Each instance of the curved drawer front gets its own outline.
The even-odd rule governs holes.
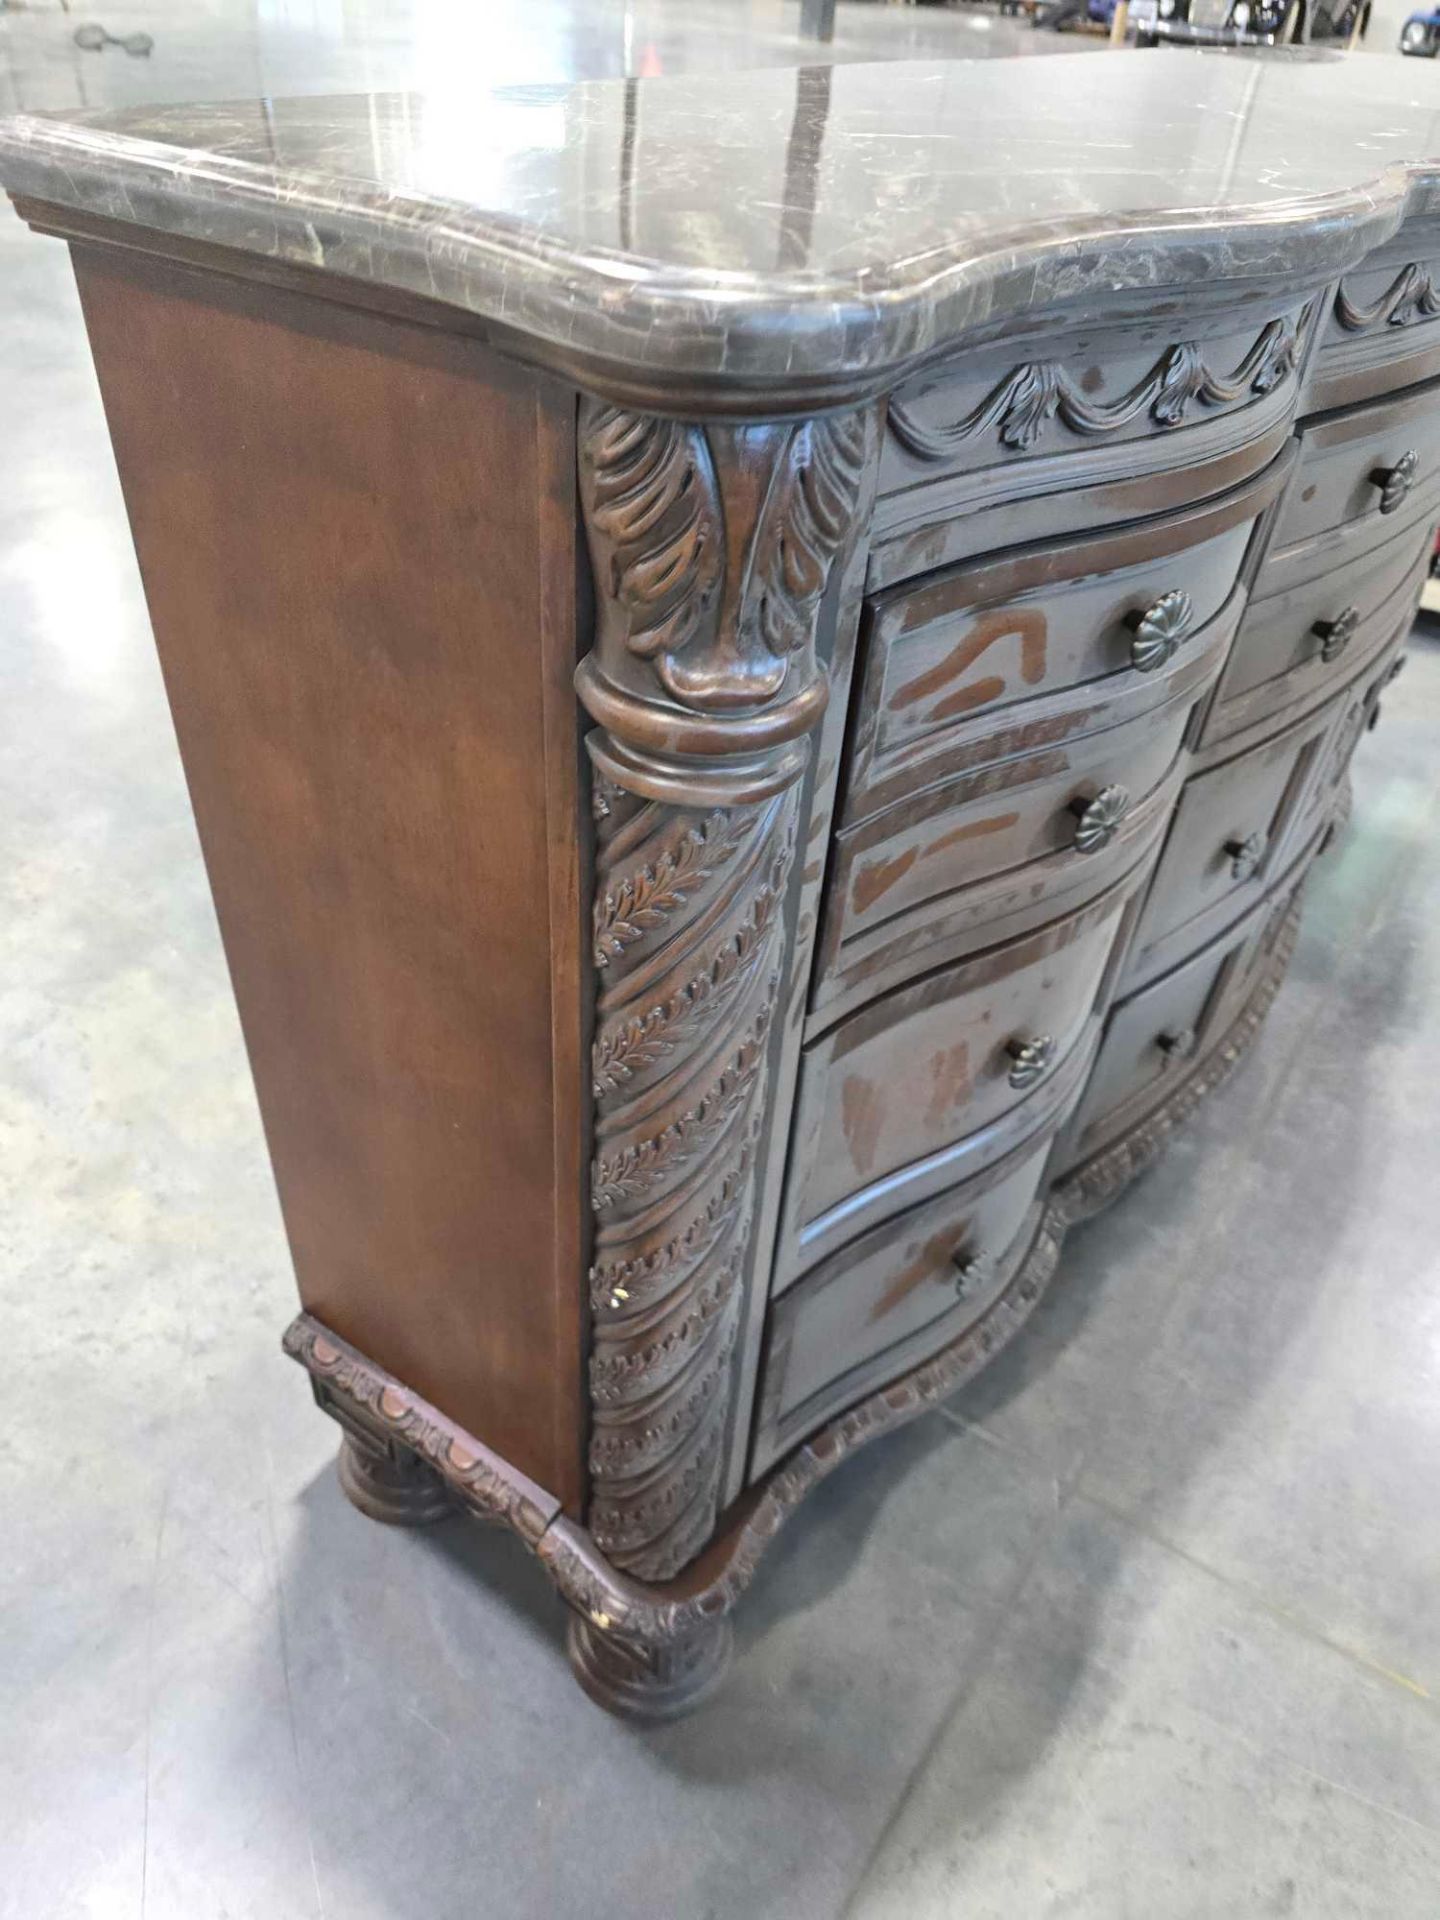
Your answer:
[[[1304,809],[1307,790],[1340,707],[1328,703],[1270,739],[1214,766],[1187,781],[1142,911],[1126,973],[1127,987],[1153,977],[1195,946],[1231,924],[1260,898],[1280,875],[1291,851],[1291,825]]]
[[[1218,493],[1258,473],[1281,447],[1297,401],[1295,362],[1313,315],[1313,302],[1254,307],[1241,319],[1233,306],[1208,314],[1197,299],[1184,320],[1136,323],[1119,316],[1045,340],[1043,357],[1030,358],[1013,338],[969,352],[905,385],[891,400],[880,471],[870,578],[876,587],[999,547],[1132,520]]]
[[[874,992],[942,956],[1019,931],[1016,916],[1032,925],[1056,911],[1056,901],[1097,893],[1138,858],[1159,822],[1194,702],[1182,696],[1162,711],[950,781],[837,835],[813,1006],[817,1016],[835,1002]]]
[[[1104,1037],[1072,1131],[1068,1162],[1084,1160],[1159,1105],[1224,1036],[1242,1006],[1291,902],[1292,886],[1279,903],[1267,901],[1188,960],[1118,1004],[1108,1017]]]
[[[1098,724],[1106,701],[1143,679],[1162,680],[1224,606],[1235,586],[1256,519],[1281,485],[1289,460],[1274,463],[1261,480],[1203,508],[1135,528],[958,569],[877,596],[870,602],[853,749],[842,818],[854,820],[934,778],[929,764],[965,722],[969,739],[992,738],[996,755],[1020,746],[1033,701],[1082,686],[1092,695],[1065,708],[1067,724],[1076,732]]]
[[[1283,589],[1358,555],[1370,540],[1383,544],[1397,529],[1430,511],[1440,495],[1440,383],[1386,402],[1357,408],[1310,424],[1300,435],[1299,460],[1277,513],[1256,591],[1259,596]]]
[[[1428,571],[1434,535],[1428,520],[1375,548],[1369,555],[1285,591],[1253,600],[1246,613],[1223,673],[1205,731],[1206,742],[1228,736],[1294,704],[1322,699],[1387,638],[1412,607]]]
[[[752,1472],[759,1472],[821,1424],[831,1413],[958,1338],[1003,1292],[1028,1249],[1038,1218],[1037,1197],[1054,1135],[1047,1133],[1024,1144],[983,1174],[856,1239],[772,1306],[761,1384],[759,1426]]]
[[[960,1168],[994,1157],[1020,1132],[1039,1126],[1042,1114],[1077,1093],[1097,995],[1132,889],[1123,883],[1081,911],[1025,937],[935,972],[850,1016],[805,1048],[800,1068],[791,1159],[777,1271],[795,1273],[870,1223],[954,1181]]]

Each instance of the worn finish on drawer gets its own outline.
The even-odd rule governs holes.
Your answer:
[[[945,1168],[964,1142],[1026,1100],[1039,1100],[1068,1072],[1072,1054],[1081,1045],[1132,889],[1123,883],[1079,912],[1022,938],[930,974],[851,1015],[806,1047],[802,1060],[782,1233],[782,1260],[796,1270],[876,1217],[895,1212],[915,1197],[909,1185],[946,1183]]]
[[[1032,1238],[1039,1211],[1035,1201],[1054,1137],[1045,1131],[972,1180],[859,1237],[806,1277],[772,1306],[763,1371],[754,1471],[760,1471],[838,1408],[957,1338],[1004,1290]]]
[[[1288,590],[1251,601],[1229,655],[1205,729],[1206,742],[1228,736],[1295,705],[1322,699],[1383,643],[1412,609],[1429,568],[1434,532],[1428,520],[1377,547],[1367,556]]]
[[[935,961],[935,948],[992,942],[1011,929],[1013,915],[1042,918],[1057,897],[1098,892],[1137,857],[1148,835],[1147,824],[1177,782],[1167,779],[1177,760],[1194,702],[1182,697],[1118,726],[961,776],[837,834],[813,1006],[817,1015],[843,994],[878,991],[896,968],[906,974]]]
[[[1255,482],[1214,503],[1110,534],[1059,544],[945,572],[874,597],[868,609],[846,806],[851,819],[926,779],[935,748],[966,722],[968,739],[992,738],[997,753],[1018,748],[1034,701],[1063,691],[1088,686],[1093,699],[1066,708],[1077,732],[1095,722],[1097,709],[1141,678],[1161,679],[1224,605],[1235,585],[1255,521],[1283,483],[1292,460],[1287,456]]]
[[[1209,311],[1199,299],[1178,313],[1139,323],[1109,320],[1047,340],[1043,357],[1030,358],[1014,338],[978,348],[918,377],[892,398],[881,467],[870,582],[876,587],[998,547],[1119,523],[1216,494],[1257,474],[1283,445],[1295,399],[1295,359],[1314,312],[1313,303],[1268,304],[1259,296],[1246,308]]]

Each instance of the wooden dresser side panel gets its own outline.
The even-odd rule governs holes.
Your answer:
[[[574,598],[573,397],[461,337],[210,274],[77,245],[75,265],[154,628],[246,1038],[304,1306],[579,1513],[583,1490],[584,1104]]]

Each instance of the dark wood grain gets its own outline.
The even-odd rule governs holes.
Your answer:
[[[583,1493],[583,1057],[574,592],[573,404],[561,390],[458,336],[134,256],[75,248],[77,275],[305,1306],[578,1512]]]

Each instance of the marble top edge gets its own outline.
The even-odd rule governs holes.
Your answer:
[[[879,384],[983,325],[1071,299],[1214,279],[1340,273],[1410,218],[1440,211],[1440,118],[1400,58],[1261,60],[1169,52],[1005,62],[905,62],[556,87],[474,89],[452,101],[426,94],[246,101],[0,120],[0,181],[15,195],[438,299],[501,326],[544,356],[664,383],[713,380],[753,388]],[[1085,127],[1073,114],[1076,69],[1084,71]]]

